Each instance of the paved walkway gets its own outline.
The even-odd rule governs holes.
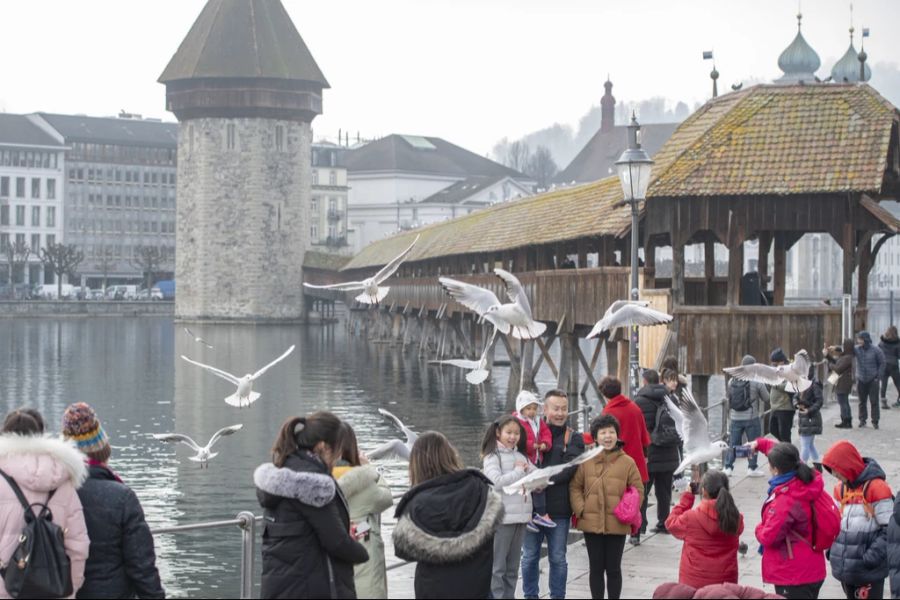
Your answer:
[[[681,542],[668,535],[655,534],[643,537],[641,545],[635,548],[627,543],[623,563],[623,598],[651,598],[654,589],[661,583],[677,580],[681,548]],[[838,419],[838,408],[832,399],[823,412],[825,426],[823,435],[817,437],[816,447],[821,456],[832,443],[840,439],[849,439],[867,456],[875,457],[887,473],[888,481],[895,489],[900,487],[900,454],[895,452],[900,438],[900,408],[882,412],[881,429],[876,431],[871,428],[847,430],[834,429],[833,425]],[[732,480],[732,490],[745,520],[745,532],[740,539],[750,547],[746,556],[739,556],[740,583],[764,588],[770,592],[774,591],[772,586],[764,586],[761,579],[760,562],[754,531],[760,516],[760,509],[768,487],[767,478],[746,478],[746,461],[739,459]],[[569,545],[568,558],[569,566],[567,598],[590,598],[587,552],[582,540]],[[406,566],[389,572],[389,593],[392,598],[414,598],[412,583],[414,571],[413,566]],[[823,598],[838,598],[843,596],[839,583],[831,577],[830,572],[819,596]],[[547,585],[547,558],[541,560],[541,597],[549,597]],[[825,473],[826,489],[830,490],[837,480]],[[523,597],[520,580],[516,597]],[[760,465],[765,466],[765,457],[761,456]],[[390,565],[392,552],[387,554]]]

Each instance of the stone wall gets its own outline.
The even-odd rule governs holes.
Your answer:
[[[94,316],[125,316],[129,317],[140,316],[174,316],[174,302],[161,301],[59,301],[6,301],[0,303],[0,318],[23,317],[48,317],[71,316],[75,317]]]
[[[189,320],[302,320],[304,315],[302,285],[302,265],[309,232],[310,164],[311,129],[309,123],[259,118],[205,118],[183,121],[179,128],[176,244],[177,318]],[[234,125],[233,147],[229,147],[228,125]],[[280,126],[282,133],[280,149],[276,147],[277,130]]]

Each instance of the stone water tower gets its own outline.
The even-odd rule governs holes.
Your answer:
[[[298,320],[303,318],[302,267],[309,229],[311,121],[322,112],[322,92],[328,83],[279,0],[209,0],[159,79],[166,87],[166,104],[180,122],[178,148],[176,260],[176,318],[187,320]]]

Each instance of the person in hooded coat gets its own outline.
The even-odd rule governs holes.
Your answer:
[[[868,407],[871,406],[871,418],[874,429],[879,429],[880,409],[878,401],[878,387],[885,370],[885,359],[881,350],[873,344],[869,332],[861,331],[856,338],[856,345],[854,349],[856,362],[857,391],[859,398],[859,428],[865,427],[868,417]]]
[[[853,362],[855,354],[853,339],[845,338],[841,347],[824,347],[824,353],[829,365],[830,370],[839,376],[834,386],[834,390],[840,409],[841,423],[835,424],[835,428],[844,429],[852,428],[852,416],[849,401],[849,397],[853,384]]]
[[[54,523],[65,530],[65,551],[70,560],[73,590],[72,599],[82,585],[90,545],[82,507],[77,491],[88,475],[83,456],[71,442],[44,436],[43,420],[35,410],[14,410],[7,415],[0,438],[0,469],[16,482],[29,503],[46,503],[52,514]],[[0,478],[0,556],[5,560],[12,556],[17,545],[25,523],[25,511],[10,485]],[[0,598],[10,598],[2,578],[0,578]]]
[[[886,474],[875,459],[861,456],[856,447],[848,441],[842,440],[835,443],[825,454],[822,461],[823,466],[840,481],[834,488],[834,496],[841,505],[842,515],[840,532],[830,550],[830,560],[833,576],[840,582],[848,598],[863,597],[858,594],[864,592],[867,598],[883,598],[884,579],[888,576],[887,527],[893,514],[894,507],[892,490],[885,480]]]
[[[426,432],[419,436],[411,450],[409,467],[411,488],[398,502],[395,514],[397,521],[392,536],[396,557],[416,563],[414,590],[416,598],[486,598],[490,596],[493,565],[494,536],[504,517],[503,502],[488,478],[478,470],[464,468],[456,451],[443,434],[436,432]]]
[[[815,367],[811,365],[809,375],[812,385],[799,395],[795,397],[794,403],[798,410],[798,431],[801,442],[801,459],[805,461],[819,461],[819,455],[814,443],[816,435],[821,435],[823,430],[823,422],[821,411],[824,401],[823,386],[820,380],[815,375]]]
[[[154,541],[137,496],[108,465],[112,450],[106,434],[93,409],[87,403],[75,403],[66,408],[63,417],[62,437],[74,442],[87,461],[89,477],[77,492],[84,509],[84,517],[91,542],[83,586],[78,591],[76,598],[165,598],[156,564]]]
[[[259,466],[253,474],[259,503],[264,509],[262,541],[262,557],[261,598],[356,598],[354,579],[354,565],[367,561],[369,557],[364,546],[357,541],[347,502],[331,472],[337,457],[341,420],[331,413],[319,411],[309,416],[289,418],[282,426],[272,450],[274,461]]]
[[[894,503],[893,512],[887,530],[887,557],[891,595],[892,599],[900,599],[900,496],[899,494]]]
[[[900,393],[900,340],[896,326],[891,325],[881,337],[878,347],[882,351],[885,361],[884,373],[881,382],[881,407],[884,409],[889,409],[886,396],[889,383],[892,380],[899,395]],[[893,405],[900,408],[900,395]]]

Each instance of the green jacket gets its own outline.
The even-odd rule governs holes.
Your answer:
[[[793,394],[789,392],[785,391],[786,382],[779,385],[770,387],[769,398],[770,406],[771,410],[776,411],[782,410],[785,411],[794,411],[795,409],[792,402]]]

